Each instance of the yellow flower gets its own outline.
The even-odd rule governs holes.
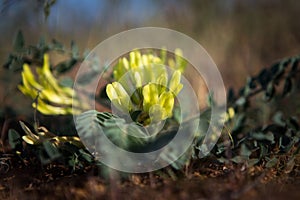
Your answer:
[[[182,51],[177,49],[175,52],[175,60],[169,59],[169,62],[172,69],[170,76],[170,81],[167,69],[165,65],[166,59],[166,50],[162,50],[160,58],[152,54],[142,54],[136,50],[129,53],[129,60],[126,58],[121,58],[113,71],[113,77],[117,81],[107,85],[106,91],[109,98],[112,101],[113,105],[123,112],[130,113],[137,111],[141,111],[143,117],[138,121],[146,125],[149,121],[157,122],[173,116],[172,115],[175,102],[175,98],[179,93],[183,86],[180,82],[181,80],[181,75],[187,63],[182,57]]]
[[[77,114],[81,113],[81,109],[82,109],[88,106],[84,104],[74,97],[76,97],[75,91],[72,88],[61,86],[58,81],[53,75],[50,69],[49,55],[45,54],[44,57],[43,67],[37,67],[36,70],[38,76],[38,80],[27,63],[23,65],[22,80],[23,84],[18,85],[19,90],[25,95],[30,97],[35,100],[38,96],[37,105],[35,101],[32,105],[35,109],[37,106],[37,110],[43,114],[48,115],[56,115]],[[77,109],[72,109],[72,106],[77,107]]]

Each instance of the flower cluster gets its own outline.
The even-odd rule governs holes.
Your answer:
[[[88,107],[77,99],[75,91],[71,88],[60,85],[57,79],[53,75],[50,69],[49,55],[45,54],[43,61],[44,62],[42,67],[37,67],[36,70],[38,77],[35,76],[28,64],[23,64],[22,80],[22,84],[17,86],[23,94],[37,100],[31,105],[43,114],[48,115],[55,115],[78,114],[82,113],[82,107]]]
[[[115,67],[113,73],[113,77],[116,81],[107,85],[106,90],[108,96],[115,107],[125,113],[131,114],[137,111],[141,112],[137,121],[146,125],[152,122],[157,122],[168,118],[172,116],[175,98],[181,90],[183,86],[180,82],[181,78],[181,74],[184,70],[187,64],[186,60],[183,59],[181,50],[176,49],[175,54],[175,59],[168,59],[168,66],[170,66],[171,70],[167,70],[166,65],[166,59],[167,55],[166,50],[161,50],[161,56],[159,57],[151,53],[143,54],[136,50],[129,53],[129,60],[125,57],[121,58]]]

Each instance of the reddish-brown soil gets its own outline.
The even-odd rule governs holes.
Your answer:
[[[88,166],[81,170],[72,171],[64,166],[57,164],[42,166],[37,161],[24,162],[12,155],[7,155],[3,154],[1,160],[0,199],[244,199],[300,199],[300,169],[296,167],[287,173],[279,169],[271,168],[266,169],[259,166],[248,168],[242,165],[227,164],[227,165],[220,164],[211,159],[202,160],[195,163],[188,168],[183,172],[175,172],[173,176],[168,175],[167,169],[159,173],[137,174],[123,176],[119,175],[115,172],[111,173],[110,177],[104,178],[101,174],[101,169],[95,166]]]

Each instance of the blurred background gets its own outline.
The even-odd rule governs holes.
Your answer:
[[[300,54],[300,24],[299,20],[300,6],[300,1],[286,0],[178,0],[163,1],[159,0],[148,1],[144,0],[102,0],[98,1],[90,0],[55,0],[53,5],[49,7],[49,14],[46,20],[44,5],[52,0],[2,0],[0,4],[0,62],[3,63],[12,49],[12,41],[18,30],[22,30],[27,44],[37,44],[39,36],[43,35],[49,40],[54,38],[68,46],[71,40],[75,40],[81,51],[95,47],[98,43],[119,32],[137,27],[150,26],[164,27],[179,31],[191,37],[200,43],[207,51],[220,69],[226,87],[232,86],[236,88],[241,87],[245,82],[247,76],[256,74],[262,68],[271,64],[276,60],[285,57]],[[4,98],[10,90],[16,90],[15,85],[7,84],[1,103],[3,106]],[[0,69],[2,83],[12,80],[4,70]]]

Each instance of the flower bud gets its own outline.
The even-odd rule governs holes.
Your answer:
[[[165,119],[166,118],[172,116],[172,113],[174,105],[174,95],[170,92],[163,92],[160,96],[158,101],[160,106],[164,108],[163,118]]]
[[[176,70],[173,74],[171,79],[169,83],[169,87],[170,91],[172,91],[173,92],[175,96],[179,93],[183,86],[180,82],[181,76],[181,72],[178,70]]]
[[[150,83],[143,87],[143,92],[142,90],[143,98],[143,108],[147,113],[149,110],[150,106],[156,104],[158,100],[158,93],[156,84],[152,83]]]
[[[108,96],[112,102],[116,107],[124,112],[127,112],[131,110],[132,108],[132,106],[131,101],[129,96],[125,90],[120,83],[116,82],[111,83],[113,84],[108,84],[106,90]]]

